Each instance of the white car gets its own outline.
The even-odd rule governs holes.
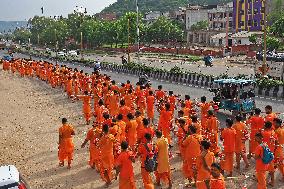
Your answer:
[[[25,181],[23,179],[17,169],[14,165],[8,165],[6,166],[1,166],[0,169],[0,188],[7,189],[29,189],[29,187]]]
[[[66,54],[62,51],[61,51],[57,53],[57,56],[62,57],[66,56]]]
[[[72,50],[68,52],[68,55],[73,56],[78,56],[77,51],[73,50]]]

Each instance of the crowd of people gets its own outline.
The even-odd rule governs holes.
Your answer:
[[[90,75],[79,70],[57,65],[47,62],[42,62],[20,59],[9,61],[3,61],[3,70],[10,71],[14,74],[18,73],[23,77],[35,77],[49,84],[54,88],[63,88],[71,102],[82,101],[83,106],[83,114],[87,125],[92,124],[81,147],[83,148],[89,143],[89,165],[99,173],[107,188],[119,175],[119,189],[136,189],[133,164],[137,159],[141,163],[141,175],[145,189],[152,189],[164,183],[171,189],[173,182],[171,172],[172,168],[170,162],[173,148],[177,148],[178,154],[182,160],[182,171],[184,178],[188,180],[188,187],[195,187],[199,189],[222,189],[226,188],[225,178],[230,178],[235,173],[245,172],[255,163],[255,174],[258,189],[265,189],[268,185],[275,186],[275,172],[279,170],[284,180],[283,152],[284,136],[284,130],[282,122],[269,104],[265,108],[265,114],[258,108],[247,118],[237,115],[234,119],[226,118],[226,128],[221,128],[220,123],[216,115],[215,103],[208,102],[205,96],[200,97],[200,102],[193,102],[188,94],[181,98],[172,91],[166,92],[161,85],[155,90],[150,83],[142,84],[138,82],[134,86],[129,80],[119,85],[107,75],[94,72]],[[58,150],[59,166],[64,166],[64,161],[67,161],[67,168],[71,168],[73,158],[74,148],[72,137],[75,133],[75,129],[68,123],[67,118],[62,118],[62,125],[59,129],[59,145]],[[267,177],[266,173],[269,173],[269,183]],[[240,166],[243,159],[244,167]],[[256,161],[251,160],[252,156]]]

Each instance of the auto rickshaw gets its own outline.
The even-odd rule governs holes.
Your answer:
[[[240,115],[238,114],[245,116],[250,113],[253,112],[256,107],[255,102],[255,91],[254,93],[255,85],[255,81],[253,80],[239,79],[218,79],[220,80],[215,80],[214,83],[215,88],[211,88],[210,91],[214,93],[215,93],[215,97],[213,99],[214,102],[218,104],[220,110],[221,109],[231,111],[233,116]]]

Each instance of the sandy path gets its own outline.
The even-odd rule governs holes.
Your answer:
[[[30,184],[32,188],[44,188],[48,189],[57,188],[62,188],[66,189],[75,188],[89,189],[102,188],[104,183],[101,181],[99,175],[93,170],[88,167],[87,163],[89,156],[87,149],[81,149],[80,146],[84,139],[88,127],[84,125],[84,121],[81,117],[81,102],[72,103],[60,89],[53,89],[45,83],[34,78],[21,78],[17,75],[13,77],[11,73],[4,72],[0,68],[0,151],[0,165],[15,164]],[[74,139],[76,151],[75,152],[73,166],[71,170],[58,167],[57,153],[58,129],[62,117],[67,117],[76,130],[76,135]],[[173,172],[174,188],[179,188],[178,184],[184,182],[180,171],[181,163],[180,158],[175,156],[171,161],[172,168],[176,168]],[[135,163],[135,172],[137,188],[142,188],[140,169],[140,163]],[[118,188],[118,182],[116,181],[108,188]],[[239,187],[229,182],[230,188],[237,188]],[[254,172],[252,168],[249,172]],[[279,184],[277,188],[282,188]]]

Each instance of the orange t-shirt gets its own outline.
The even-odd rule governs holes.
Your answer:
[[[134,174],[132,162],[131,160],[132,152],[128,151],[125,151],[120,154],[116,160],[115,165],[120,167],[120,177],[123,178],[127,179],[130,178],[134,178]]]
[[[236,135],[235,148],[236,152],[243,152],[241,151],[245,148],[244,137],[245,139],[244,133],[245,135],[246,126],[245,124],[241,122],[238,122],[234,124],[233,127],[236,131]]]
[[[260,145],[258,145],[255,150],[254,154],[258,156],[260,158],[256,159],[256,172],[262,171],[266,171],[268,168],[269,164],[264,164],[262,160],[263,154],[263,147]]]
[[[221,136],[223,140],[224,150],[224,152],[230,153],[235,152],[235,146],[236,134],[236,130],[233,128],[226,128],[222,131],[222,135]]]
[[[192,134],[194,135],[189,135],[183,142],[182,146],[186,147],[185,148],[185,159],[196,157],[197,158],[201,153],[200,143],[202,140],[202,136],[197,134]]]

